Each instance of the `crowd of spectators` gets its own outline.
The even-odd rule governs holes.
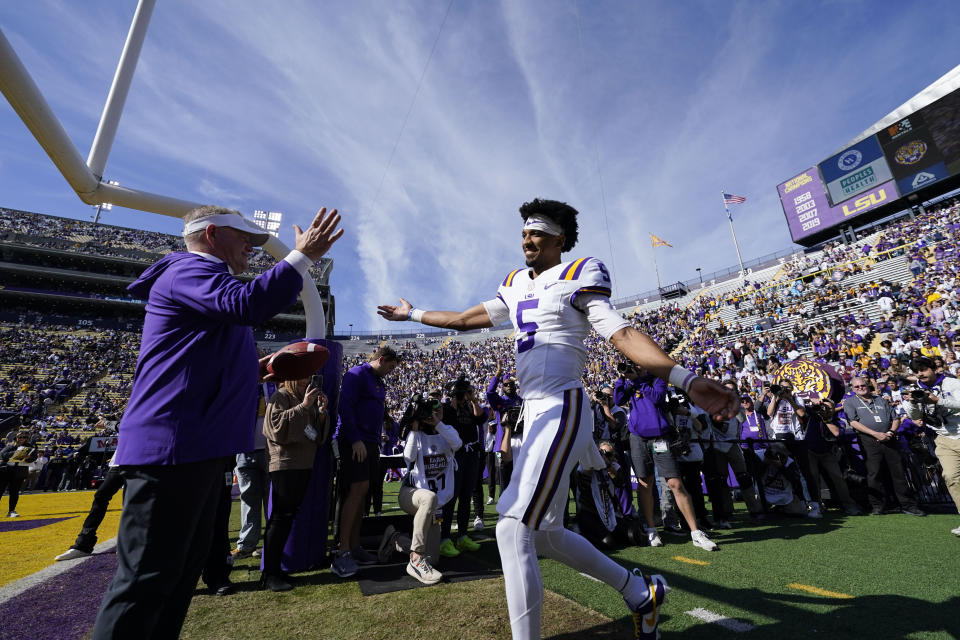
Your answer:
[[[0,240],[30,246],[71,251],[98,256],[117,257],[152,263],[161,256],[174,251],[186,251],[182,237],[174,235],[46,215],[23,211],[0,208]],[[263,272],[275,264],[275,260],[264,251],[256,249],[249,262],[248,273],[256,275]]]
[[[915,382],[908,365],[917,356],[928,356],[949,377],[960,372],[960,345],[955,330],[960,314],[960,285],[955,258],[960,237],[960,204],[955,199],[924,215],[898,221],[851,244],[830,243],[817,253],[798,255],[784,262],[770,280],[748,281],[714,296],[710,285],[688,302],[648,305],[628,316],[632,324],[655,339],[679,362],[699,374],[719,380],[732,380],[745,399],[758,406],[781,365],[802,356],[833,367],[846,384],[859,375],[870,381],[875,392],[890,398],[906,425],[912,424],[900,406],[902,388]],[[20,325],[0,326],[0,359],[5,373],[0,381],[0,409],[22,415],[32,441],[40,444],[46,465],[75,456],[83,435],[110,433],[101,418],[121,416],[139,348],[136,333],[110,330],[87,335],[66,327],[35,329]],[[509,372],[513,366],[513,340],[505,335],[477,335],[410,340],[391,345],[400,353],[400,364],[387,387],[387,411],[397,420],[414,393],[438,391],[462,374],[478,389],[484,389],[498,370]],[[21,243],[25,236],[75,238],[84,252],[99,238],[108,250],[113,243],[156,254],[181,248],[179,238],[146,232],[119,233],[86,223],[0,210],[0,218]],[[618,358],[611,345],[593,333],[587,340],[589,358],[584,374],[585,387],[594,391],[616,382]],[[881,265],[903,266],[898,272],[875,275]],[[364,360],[363,354],[344,361],[344,371]],[[914,424],[903,433],[922,433],[924,425]],[[938,480],[927,473],[927,483],[934,487]],[[59,488],[65,473],[55,473]],[[902,450],[911,451],[905,435]]]

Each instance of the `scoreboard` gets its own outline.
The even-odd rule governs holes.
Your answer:
[[[778,192],[792,238],[796,242],[845,223],[855,217],[908,195],[946,178],[960,174],[960,88],[943,97],[784,182],[778,185]]]

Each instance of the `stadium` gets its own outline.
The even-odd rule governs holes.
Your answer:
[[[107,484],[152,462],[109,464],[114,456],[138,456],[117,447],[143,405],[146,354],[155,353],[162,304],[141,286],[160,266],[196,251],[197,236],[181,230],[201,197],[224,200],[263,228],[264,242],[224,277],[248,291],[275,289],[294,252],[306,258],[294,296],[265,318],[244,309],[243,321],[261,358],[258,432],[265,433],[289,381],[301,380],[324,397],[311,423],[307,484],[290,514],[279,506],[290,476],[269,476],[276,484],[251,502],[244,460],[255,451],[233,446],[233,435],[212,443],[218,462],[213,542],[194,566],[202,579],[188,589],[186,619],[170,638],[509,638],[511,625],[497,503],[511,480],[505,463],[524,448],[511,429],[509,378],[522,374],[514,362],[538,329],[518,310],[515,317],[471,330],[412,306],[389,307],[380,320],[366,308],[399,282],[392,270],[407,271],[416,301],[430,310],[447,298],[464,308],[496,292],[464,283],[471,273],[508,285],[519,271],[514,234],[509,254],[465,219],[462,240],[452,243],[449,212],[391,222],[342,214],[343,240],[328,230],[321,258],[305,240],[320,221],[259,210],[216,189],[186,197],[136,161],[123,174],[124,188],[106,180],[105,166],[134,74],[155,2],[139,4],[88,160],[82,160],[29,71],[38,58],[24,43],[29,27],[0,27],[0,87],[9,106],[4,125],[28,140],[74,205],[44,205],[29,184],[0,205],[0,541],[0,639],[105,637],[97,613],[132,552],[120,547],[122,501],[138,504],[130,484],[96,502]],[[695,405],[691,384],[671,378],[659,401],[643,398],[658,383],[592,324],[578,383],[593,421],[591,446],[606,466],[571,460],[570,494],[557,498],[565,530],[578,532],[619,565],[663,576],[672,588],[658,618],[663,637],[725,637],[960,638],[955,580],[960,466],[943,443],[959,438],[960,405],[925,403],[931,393],[947,398],[960,370],[956,334],[960,316],[960,66],[936,78],[914,78],[920,92],[896,95],[882,117],[854,138],[833,137],[819,154],[788,153],[789,166],[763,185],[766,218],[740,218],[739,208],[762,198],[725,191],[713,218],[674,223],[708,228],[710,249],[698,253],[650,232],[651,268],[624,251],[607,215],[580,217],[584,247],[565,255],[562,281],[597,263],[602,277],[643,285],[602,291],[622,327],[647,335],[693,377],[728,386],[741,406],[727,421]],[[443,575],[438,585],[414,575],[416,543],[393,535],[419,527],[404,501],[417,465],[404,452],[419,406],[434,397],[446,424],[476,411],[473,484],[431,527],[446,527],[438,558],[429,537],[421,551]],[[618,592],[584,571],[542,553],[542,638],[649,638]],[[386,363],[375,436],[369,496],[355,508],[347,427],[356,373]],[[416,70],[408,120],[431,81],[427,72],[444,34],[465,18],[451,2],[419,43],[428,62]],[[656,461],[648,483],[634,444],[649,435],[638,418],[649,404],[665,422],[653,439],[667,442],[678,473]],[[327,349],[308,373],[282,378],[279,355],[304,340]],[[403,170],[391,168],[408,125],[405,119],[363,205],[374,210]],[[284,517],[289,517],[278,588],[271,587],[267,545]],[[353,534],[372,558],[344,571],[338,551]],[[569,21],[589,44],[597,14],[575,3]],[[198,375],[181,392],[185,404],[203,405],[203,385],[221,383]],[[292,252],[280,237],[280,217],[297,220]],[[4,175],[39,163],[24,150],[20,166],[2,157]],[[764,237],[788,236],[792,246],[771,253]],[[597,160],[593,170],[613,203],[615,190]],[[410,182],[400,199],[420,206],[418,183]],[[178,453],[158,467],[206,461]],[[240,357],[225,350],[225,382]],[[289,443],[266,436],[272,456]],[[488,248],[480,265],[470,244]],[[101,519],[88,531],[92,502]],[[133,157],[118,141],[118,158]]]

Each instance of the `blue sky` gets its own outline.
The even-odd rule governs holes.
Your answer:
[[[649,232],[674,245],[656,253],[663,282],[686,280],[737,262],[720,199],[720,189],[748,197],[733,212],[744,259],[791,246],[775,185],[817,163],[960,61],[960,11],[949,1],[705,2],[453,1],[441,32],[448,1],[264,2],[248,0],[158,1],[105,176],[125,186],[238,208],[248,214],[258,207],[285,212],[287,225],[280,239],[293,246],[292,222],[304,225],[319,206],[339,207],[347,234],[332,250],[338,329],[382,327],[374,307],[402,295],[423,308],[462,308],[493,296],[504,275],[521,264],[518,205],[536,196],[565,200],[580,210],[581,242],[568,257],[597,256],[611,267],[617,298],[655,287]],[[87,155],[136,4],[133,0],[34,1],[0,4],[0,25],[83,156]],[[91,216],[4,100],[0,102],[0,206],[78,218]],[[169,218],[114,207],[104,222],[177,233],[180,224]],[[414,101],[419,79],[435,41],[436,48]]]

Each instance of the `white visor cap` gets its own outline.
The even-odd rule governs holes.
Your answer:
[[[265,230],[254,222],[239,214],[213,214],[185,224],[183,235],[185,237],[194,232],[206,229],[211,224],[218,227],[230,227],[250,234],[252,246],[260,246],[267,242],[270,236]]]

